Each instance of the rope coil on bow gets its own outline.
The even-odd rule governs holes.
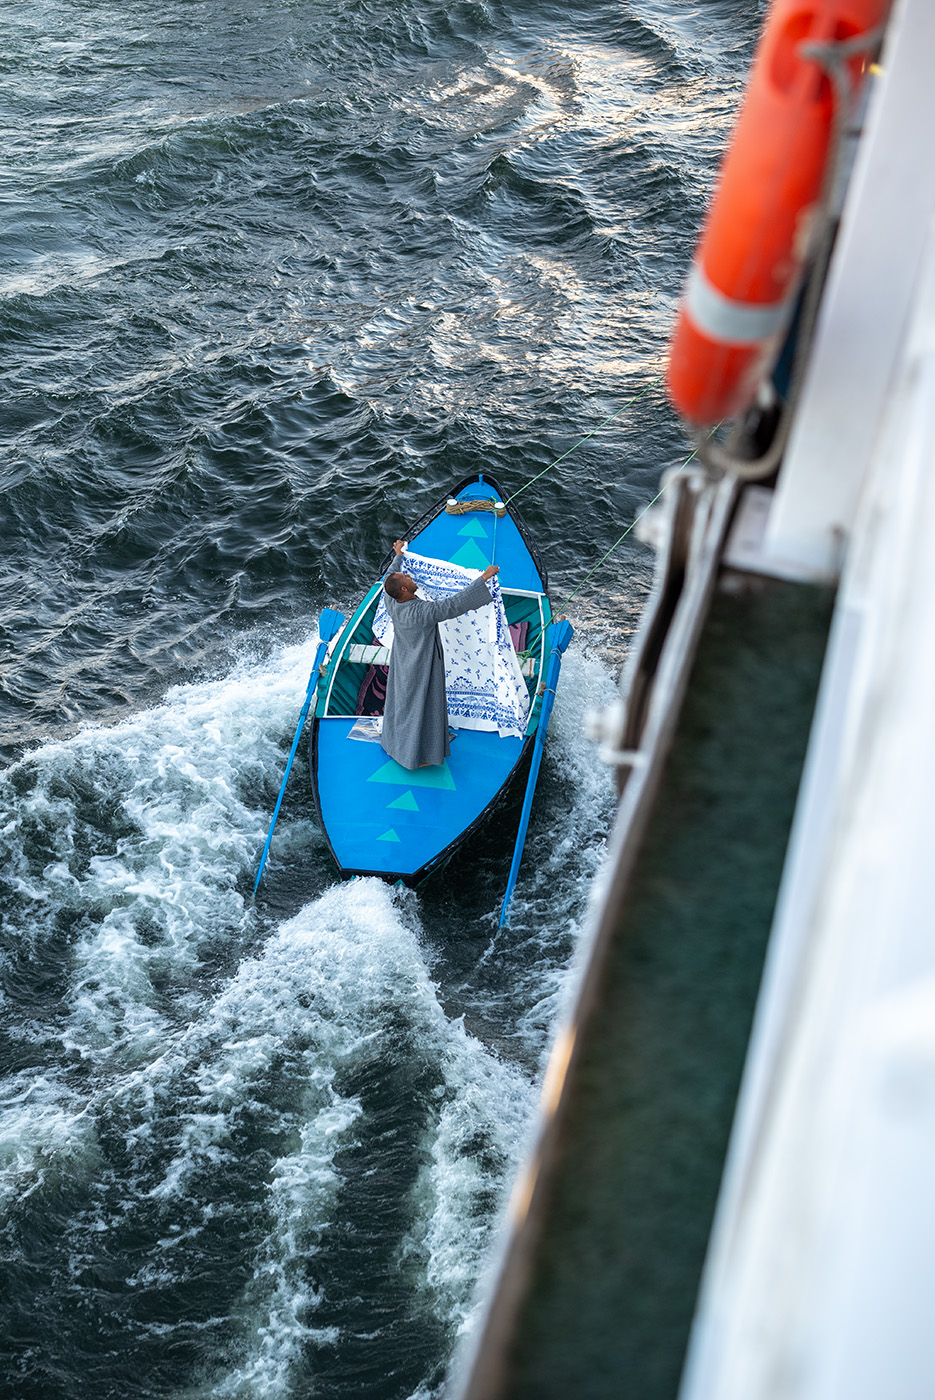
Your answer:
[[[445,506],[445,512],[451,515],[460,516],[474,511],[491,512],[498,518],[502,518],[506,513],[507,506],[501,501],[487,498],[459,500],[450,497]]]

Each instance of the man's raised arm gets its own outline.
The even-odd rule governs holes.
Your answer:
[[[485,582],[499,572],[499,566],[491,564],[487,567],[482,575],[457,593],[447,599],[422,603],[423,616],[431,616],[432,621],[437,622],[446,621],[470,611],[484,606],[493,601]]]

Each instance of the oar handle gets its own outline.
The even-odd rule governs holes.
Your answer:
[[[344,616],[332,609],[324,609],[319,622],[319,641],[310,675],[305,699],[299,718],[282,782],[274,809],[252,893],[255,897],[266,862],[273,834],[289,776],[303,728],[318,681],[319,669],[327,651],[328,644],[344,624]]]
[[[552,645],[543,687],[543,698],[517,836],[498,927],[503,927],[506,922],[509,907],[518,877],[531,811],[533,799],[560,672],[562,656],[573,635],[571,624],[565,621],[552,625]]]
[[[303,705],[287,762],[285,772],[276,802],[253,889],[255,895],[262,876],[279,812],[283,799],[288,779],[318,677],[318,670],[326,650],[326,643],[320,643],[317,650],[304,704]]]

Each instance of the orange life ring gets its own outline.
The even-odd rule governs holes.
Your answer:
[[[743,103],[687,281],[670,349],[668,386],[671,399],[683,417],[698,426],[733,417],[747,407],[789,321],[824,180],[832,134],[835,96],[826,72],[808,46],[841,44],[875,29],[885,18],[890,0],[775,0],[768,14]],[[866,59],[852,49],[846,65],[852,82],[859,81]]]

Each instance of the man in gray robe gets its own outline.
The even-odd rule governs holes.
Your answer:
[[[432,601],[416,598],[416,584],[409,575],[391,571],[385,580],[386,608],[394,629],[387,683],[381,742],[384,750],[403,767],[410,769],[442,763],[450,752],[444,656],[438,624],[493,602],[484,582],[499,571],[499,566],[489,565],[481,577],[446,600]],[[396,541],[393,547],[398,559],[404,550],[404,542]]]

